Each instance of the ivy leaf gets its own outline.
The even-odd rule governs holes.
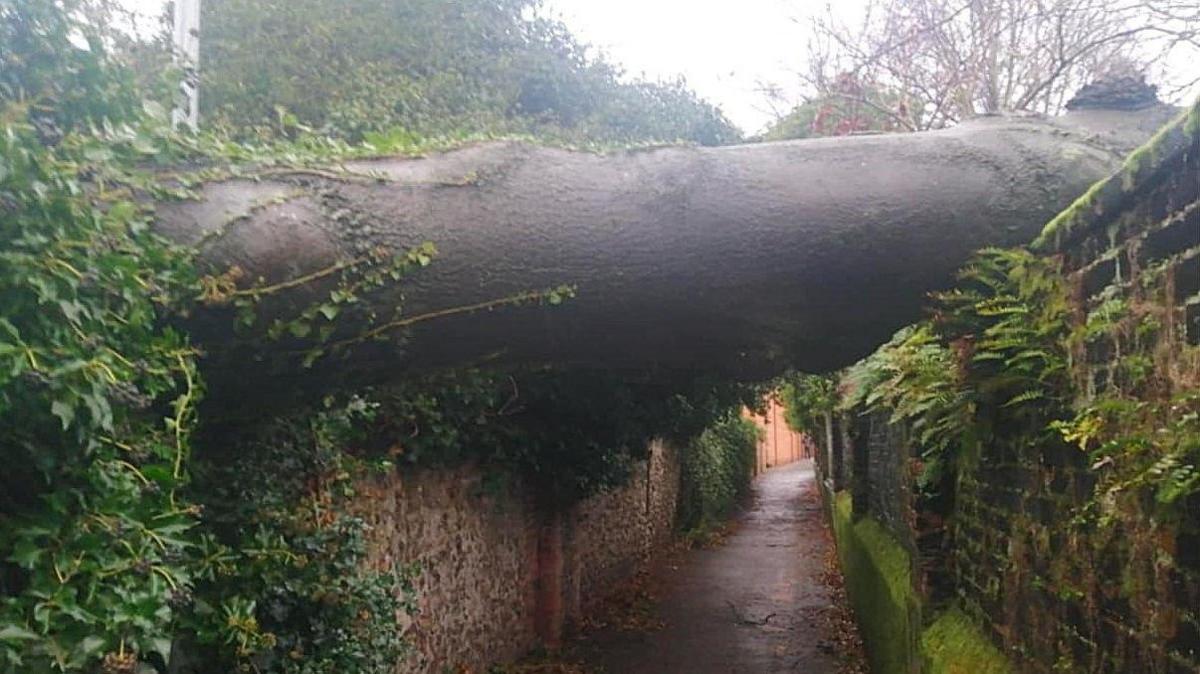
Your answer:
[[[14,624],[9,624],[0,628],[0,641],[5,642],[9,642],[30,641],[42,638],[37,633]]]
[[[113,417],[111,407],[106,397],[97,392],[90,395],[83,396],[83,400],[87,406],[92,419],[99,426],[107,430],[111,430]]]
[[[237,313],[236,326],[240,328],[249,328],[254,325],[256,318],[255,310],[252,304],[243,304],[238,306]]]
[[[168,114],[164,106],[156,101],[147,99],[142,102],[143,109],[146,114],[157,121],[164,122],[168,120]]]
[[[166,466],[158,464],[151,464],[141,468],[142,475],[151,481],[163,486],[169,486],[174,479],[171,469]]]
[[[14,546],[14,550],[8,559],[19,566],[26,569],[33,569],[45,551],[42,548],[31,541],[27,539],[19,542]]]
[[[78,302],[71,300],[59,300],[58,303],[61,313],[72,323],[79,323],[83,310],[83,306]]]
[[[307,337],[311,330],[311,326],[307,323],[302,321],[294,321],[288,324],[289,331],[295,338],[303,338]]]
[[[106,640],[100,636],[90,635],[81,639],[74,650],[73,658],[75,662],[82,664],[90,660],[100,653],[106,644]]]
[[[159,655],[163,662],[169,663],[172,650],[172,641],[170,638],[159,637],[151,639],[151,652]]]
[[[8,320],[0,316],[0,329],[2,329],[14,340],[19,342],[21,339],[20,332],[14,324]]]
[[[107,212],[109,219],[114,222],[124,223],[132,219],[137,213],[137,205],[129,201],[119,201],[110,205]]]
[[[51,405],[51,410],[52,414],[61,420],[63,429],[66,430],[74,420],[75,416],[75,410],[73,406],[61,400],[54,400]]]
[[[84,149],[83,156],[89,161],[100,163],[109,162],[113,157],[113,153],[109,148],[101,146],[95,146]]]
[[[325,352],[323,349],[313,349],[305,353],[302,363],[302,366],[307,369],[311,367],[317,360],[324,356]]]
[[[153,140],[145,135],[139,134],[132,139],[131,144],[134,150],[139,153],[145,155],[153,155],[158,153],[158,149]]]

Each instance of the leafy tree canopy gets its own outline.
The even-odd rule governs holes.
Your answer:
[[[626,81],[616,66],[591,56],[560,22],[539,17],[537,0],[468,0],[450,3],[439,0],[210,0],[204,4],[202,52],[202,115],[212,123],[240,130],[276,131],[305,126],[353,139],[398,128],[426,136],[462,132],[534,133],[567,139],[618,142],[689,140],[710,146],[736,141],[740,134],[718,109],[700,99],[681,82]]]

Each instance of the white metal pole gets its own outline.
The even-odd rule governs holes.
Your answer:
[[[200,28],[200,0],[175,0],[173,22],[173,41],[176,61],[183,71],[178,99],[171,115],[174,125],[185,124],[195,131],[198,125],[199,50]]]

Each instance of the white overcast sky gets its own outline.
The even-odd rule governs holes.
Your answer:
[[[805,47],[806,12],[821,11],[825,4],[819,0],[738,0],[731,3],[717,0],[546,0],[546,9],[563,20],[584,41],[604,51],[632,75],[644,74],[653,79],[684,75],[691,86],[704,97],[721,106],[729,118],[748,132],[757,131],[773,118],[764,96],[757,91],[761,82],[794,90]],[[854,0],[838,0],[838,5],[859,4]]]
[[[701,96],[720,106],[729,118],[746,132],[756,133],[774,118],[765,95],[758,90],[763,83],[777,87],[793,102],[798,102],[800,93],[796,71],[800,70],[804,56],[808,17],[832,4],[844,20],[858,14],[864,0],[544,0],[544,12],[563,20],[583,42],[588,43],[625,68],[630,75],[643,75],[651,79],[669,79],[682,75]],[[160,13],[165,0],[121,0],[127,5],[149,15]],[[1190,72],[1196,69],[1195,63],[1184,62],[1182,53],[1178,63],[1169,69]]]

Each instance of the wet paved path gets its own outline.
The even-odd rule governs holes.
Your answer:
[[[676,569],[662,573],[659,613],[666,626],[654,632],[602,631],[588,635],[582,651],[588,664],[610,674],[762,674],[771,673],[834,674],[839,663],[823,640],[820,615],[830,606],[831,593],[821,580],[828,544],[810,461],[806,461],[766,471],[755,483],[753,501],[737,521],[733,534],[718,548],[689,551]]]

